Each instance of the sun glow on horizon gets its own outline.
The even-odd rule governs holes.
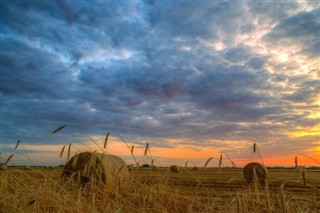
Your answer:
[[[315,126],[307,129],[305,128],[298,128],[297,131],[289,133],[289,136],[297,138],[301,137],[314,136],[320,136],[320,124],[319,124]]]

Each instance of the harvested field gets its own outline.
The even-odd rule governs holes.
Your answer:
[[[68,185],[61,180],[62,167],[52,170],[44,168],[32,168],[28,171],[23,168],[10,168],[5,171],[1,171],[1,192],[0,202],[1,212],[111,212],[230,212],[320,212],[320,170],[305,170],[306,184],[302,177],[302,172],[295,169],[269,169],[268,188],[248,184],[244,178],[242,169],[212,168],[200,168],[196,171],[191,168],[180,168],[180,173],[173,173],[167,168],[159,168],[155,171],[150,168],[133,168],[130,174],[130,191],[124,194],[118,191],[110,192],[97,189]]]

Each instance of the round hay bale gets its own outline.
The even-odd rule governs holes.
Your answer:
[[[2,164],[4,163],[0,164],[0,170],[7,170],[8,168],[7,164]]]
[[[244,167],[243,172],[244,177],[248,184],[249,183],[254,183],[254,170],[255,170],[258,181],[260,184],[265,185],[267,180],[268,172],[267,168],[262,164],[261,163],[253,162],[248,164]]]
[[[195,168],[194,166],[192,170],[194,171],[198,171],[199,170],[197,166],[195,166]]]
[[[180,168],[176,165],[172,165],[170,168],[170,172],[175,173],[179,173]]]
[[[73,180],[82,185],[88,185],[89,183],[97,186],[100,188],[102,187],[108,190],[114,190],[118,187],[122,191],[127,189],[128,185],[129,177],[129,173],[125,162],[119,157],[112,155],[104,154],[93,152],[83,152],[76,155],[69,160],[64,167],[62,174],[62,179],[65,180],[72,178]]]

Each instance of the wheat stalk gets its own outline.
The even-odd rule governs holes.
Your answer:
[[[15,154],[11,154],[5,162],[4,164],[7,164],[11,159],[14,155]]]
[[[104,143],[104,149],[106,149],[108,138],[110,134],[110,133],[109,131],[106,135]]]
[[[185,166],[183,167],[187,167],[188,163],[188,159],[185,163]]]
[[[71,147],[72,143],[70,144],[69,145],[68,150],[68,154],[67,158],[69,161],[71,152]]]
[[[307,184],[306,173],[304,168],[302,171],[302,178],[304,186],[308,185]]]
[[[256,170],[256,167],[254,167],[253,170],[253,178],[255,193],[257,201],[259,200],[258,185],[258,178]]]
[[[244,212],[242,210],[242,206],[240,196],[239,190],[237,193],[237,203],[238,213]]]
[[[233,162],[232,160],[228,154],[226,152],[222,152],[222,154],[225,154],[231,163],[233,167],[237,167],[235,163],[234,164],[234,160]]]
[[[148,148],[149,148],[149,144],[147,142],[146,147],[144,152],[144,156],[148,155],[147,154]]]
[[[253,153],[254,153],[258,152],[260,159],[263,165],[264,165],[264,161],[263,160],[260,152],[258,147],[257,147],[256,143],[254,143],[253,148]]]
[[[64,152],[66,145],[64,145],[60,153],[60,158],[61,158]]]
[[[272,210],[270,202],[269,189],[268,184],[265,185],[265,190],[266,204],[268,209],[268,213],[272,212]]]
[[[283,213],[287,213],[287,211],[285,199],[284,186],[284,182],[280,187],[280,192],[281,200],[283,208]]]
[[[313,158],[305,154],[297,154],[300,155],[304,156],[314,161],[315,162],[320,165],[320,162]]]
[[[62,125],[52,131],[51,134],[54,134],[58,132],[67,126],[66,124],[64,125]]]
[[[16,144],[15,147],[15,149],[17,149],[20,143],[20,139],[19,139]]]
[[[214,158],[212,157],[210,157],[206,162],[204,166],[205,168],[207,166],[209,162]]]
[[[221,169],[222,161],[222,157],[223,157],[222,153],[221,153],[219,161],[219,171]]]

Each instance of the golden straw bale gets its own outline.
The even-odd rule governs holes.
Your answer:
[[[170,168],[170,172],[177,173],[179,173],[180,168],[176,165],[172,165]]]
[[[256,172],[256,176],[260,184],[265,185],[268,177],[268,171],[266,167],[263,164],[255,162],[253,162],[248,164],[244,167],[243,172],[244,177],[248,184],[249,183],[254,183],[255,176],[254,171]]]
[[[82,185],[93,184],[99,187],[103,187],[109,190],[114,190],[118,187],[122,191],[127,189],[128,185],[129,177],[129,173],[125,162],[119,157],[112,155],[93,152],[83,152],[76,155],[69,160],[64,167],[62,174],[62,179],[65,180],[72,178],[75,181]]]
[[[192,170],[194,171],[198,171],[199,170],[197,166],[195,166],[195,168],[194,166]]]
[[[4,163],[0,164],[0,170],[7,170],[8,168],[7,164],[2,164]]]

